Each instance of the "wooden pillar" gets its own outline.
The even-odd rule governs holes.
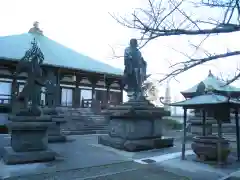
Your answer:
[[[110,99],[110,86],[107,86],[106,95],[106,100],[105,98],[106,103],[107,105]]]
[[[73,101],[73,107],[77,108],[80,107],[81,92],[81,89],[79,87],[81,79],[82,79],[80,75],[76,75],[75,89],[74,87],[73,92],[73,98],[72,103]]]
[[[217,120],[218,126],[218,135],[217,150],[217,160],[219,165],[221,165],[222,162],[221,157],[222,156],[221,152],[222,146],[221,148],[222,133],[222,121],[221,120]]]
[[[123,97],[124,83],[121,81],[123,80],[119,81],[121,93],[121,97],[120,100],[121,102],[119,103],[123,103]]]
[[[16,78],[15,77],[12,81],[11,86],[11,96],[18,94],[19,90],[19,88],[18,83]]]
[[[98,78],[94,77],[93,77],[89,78],[89,79],[92,85],[92,100],[95,100],[96,90],[96,85],[98,81]]]
[[[203,121],[202,134],[204,136],[206,136],[206,112],[204,108],[202,111]]]
[[[239,121],[238,112],[238,108],[236,108],[235,113],[235,117],[236,131],[236,135],[237,149],[237,159],[239,162],[240,158],[240,140],[239,125]]]
[[[56,106],[61,106],[61,100],[62,94],[60,85],[61,77],[62,79],[60,69],[58,69],[56,73],[56,94],[55,99],[56,97]]]
[[[10,102],[12,106],[15,101],[17,95],[19,91],[19,84],[17,83],[17,79],[15,78],[13,78],[13,80],[11,84],[11,97],[10,97],[11,99]]]
[[[184,108],[184,112],[183,127],[183,133],[182,148],[182,154],[181,159],[184,160],[185,160],[185,152],[186,146],[185,148],[186,144],[186,129],[187,115],[187,110],[188,109]]]
[[[96,98],[96,84],[92,84],[92,100],[95,100]]]
[[[123,103],[123,88],[121,86],[120,99],[120,103]]]
[[[111,79],[107,79],[105,80],[106,88],[106,96],[105,99],[107,105],[110,99],[110,92],[111,86],[114,81]]]

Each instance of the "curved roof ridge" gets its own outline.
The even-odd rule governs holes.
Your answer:
[[[235,87],[231,85],[226,85],[226,82],[222,81],[224,80],[218,79],[215,75],[214,76],[210,70],[209,73],[207,77],[202,81],[200,82],[203,82],[205,84],[206,88],[209,88],[214,89],[218,91],[222,91],[235,92],[240,92],[240,88]],[[181,93],[185,94],[183,93],[195,93],[197,91],[197,87],[199,84],[199,83],[195,85],[191,87],[191,88],[181,92]]]
[[[34,36],[38,40],[40,48],[44,54],[45,58],[44,63],[61,67],[76,69],[78,69],[100,73],[104,73],[118,75],[123,75],[123,70],[119,68],[116,68],[108,64],[90,57],[82,54],[71,48],[67,47],[60,43],[47,37],[48,36],[41,35],[37,33],[30,32],[26,33],[4,36],[0,37],[0,58],[10,60],[8,59],[20,60],[24,54],[26,50],[30,49],[30,43]]]

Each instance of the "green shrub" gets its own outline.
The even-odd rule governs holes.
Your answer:
[[[166,128],[167,128],[175,130],[181,130],[183,126],[183,124],[176,120],[172,119],[168,118],[170,119],[163,119],[163,122]]]
[[[8,134],[8,129],[6,125],[0,125],[0,134]]]

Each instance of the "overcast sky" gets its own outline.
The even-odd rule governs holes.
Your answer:
[[[123,15],[132,12],[134,8],[144,6],[144,0],[103,0],[99,1],[61,0],[0,0],[0,21],[1,25],[0,32],[0,36],[24,33],[31,28],[34,21],[38,21],[41,28],[46,36],[79,52],[94,58],[98,60],[106,62],[116,67],[123,68],[123,59],[113,59],[112,48],[116,50],[117,55],[122,55],[124,48],[128,45],[129,39],[138,35],[136,32],[125,28],[118,24],[109,14],[109,12],[116,13]],[[188,53],[193,52],[193,49],[188,48],[190,37],[163,37],[151,43],[142,50],[143,55],[148,64],[148,71],[151,73],[158,73],[167,72],[169,65],[168,61],[177,62],[187,58],[172,49],[173,48]],[[171,89],[172,97],[177,97],[177,99],[181,99],[180,91],[187,89],[204,79],[208,74],[209,69],[212,69],[212,72],[218,76],[221,71],[226,75],[233,71],[237,64],[236,58],[231,58],[214,63],[196,68],[178,77],[179,82],[171,81]],[[239,40],[239,33],[237,34],[220,36],[220,38],[211,38],[206,42],[204,47],[211,52],[226,52],[226,48],[235,49],[239,47],[238,38]],[[195,42],[200,38],[194,38]],[[164,90],[162,90],[162,95],[164,94]]]

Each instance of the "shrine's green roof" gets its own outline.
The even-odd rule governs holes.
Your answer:
[[[182,106],[180,107],[189,106],[196,106],[207,105],[222,104],[226,103],[239,104],[240,106],[240,101],[236,99],[226,97],[226,96],[214,94],[213,93],[211,94],[206,94],[194,97],[183,101],[177,102],[170,104],[172,106]]]
[[[34,36],[38,42],[41,49],[43,53],[45,58],[44,63],[47,64],[62,67],[74,69],[78,69],[86,71],[101,73],[111,74],[116,75],[123,75],[123,70],[116,68],[104,63],[89,57],[81,54],[43,35],[36,33],[28,32],[30,33],[25,33],[17,35],[4,36],[0,37],[0,59],[13,60],[20,60],[24,55],[26,50],[28,50],[31,46],[31,41],[33,40]]]
[[[205,85],[207,89],[213,89],[217,91],[228,92],[240,92],[240,88],[236,88],[236,87],[230,85],[226,85],[226,82],[223,82],[223,81],[219,79],[211,73],[211,71],[210,70],[208,77],[206,78],[202,81]],[[199,83],[197,84],[191,88],[187,90],[180,92],[183,94],[190,94],[195,93],[199,84]]]

